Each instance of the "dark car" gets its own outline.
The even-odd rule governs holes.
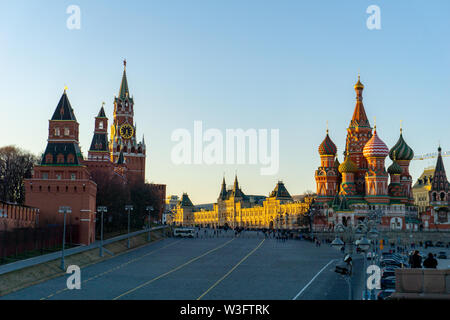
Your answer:
[[[444,247],[445,246],[444,243],[445,242],[439,241],[437,243],[436,241],[435,247]]]
[[[396,277],[394,276],[390,276],[392,277],[381,278],[380,285],[381,283],[381,289],[395,289],[395,285]]]
[[[405,264],[401,262],[393,259],[383,259],[380,264],[382,267],[391,266],[403,267],[404,265]]]
[[[383,270],[381,278],[383,279],[384,278],[391,277],[395,277],[395,270],[391,269],[386,269],[384,270]]]
[[[395,289],[384,289],[386,290],[381,290],[377,295],[377,300],[384,300],[390,296],[395,292]]]
[[[447,259],[447,257],[446,252],[442,252],[444,251],[440,252],[439,252],[437,256],[438,259]]]
[[[425,247],[433,247],[433,245],[432,241],[425,241]]]

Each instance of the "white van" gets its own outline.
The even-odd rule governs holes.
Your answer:
[[[173,233],[174,237],[186,237],[193,238],[195,234],[194,229],[190,228],[175,228]]]

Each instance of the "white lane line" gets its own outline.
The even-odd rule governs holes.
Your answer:
[[[320,274],[321,272],[327,268],[330,264],[336,260],[337,259],[333,259],[325,265],[311,280],[294,298],[291,300],[296,300],[309,286]]]

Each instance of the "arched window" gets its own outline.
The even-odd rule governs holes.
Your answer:
[[[68,128],[64,128],[64,134],[65,136],[69,136],[70,132],[70,129]]]
[[[74,162],[75,157],[74,156],[73,154],[69,154],[67,157],[67,162],[71,164],[75,163]]]
[[[104,127],[103,121],[100,121],[99,124],[99,129],[103,129]]]
[[[60,129],[59,128],[55,128],[55,131],[54,135],[56,136],[60,136]]]
[[[64,163],[64,155],[62,154],[58,154],[57,157],[57,163],[59,164]]]
[[[52,154],[47,154],[45,157],[45,162],[48,163],[46,164],[53,163],[53,158]]]

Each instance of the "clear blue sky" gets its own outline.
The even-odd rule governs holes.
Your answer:
[[[418,155],[436,151],[439,140],[445,151],[450,150],[449,128],[450,110],[450,40],[449,1],[286,1],[208,1],[204,0],[142,1],[49,1],[2,1],[0,8],[0,111],[1,127],[0,146],[14,144],[37,154],[45,150],[48,122],[66,84],[69,88],[68,95],[80,125],[80,143],[86,156],[91,140],[95,116],[104,100],[108,117],[112,120],[113,96],[118,93],[122,72],[122,59],[126,57],[129,86],[135,101],[135,118],[139,139],[144,133],[148,149],[147,180],[167,184],[168,195],[188,192],[194,203],[214,202],[217,198],[223,173],[231,185],[236,169],[243,191],[249,194],[268,194],[280,178],[292,194],[299,194],[308,189],[315,190],[314,171],[320,163],[317,148],[324,137],[327,121],[341,159],[348,125],[354,108],[355,94],[353,88],[359,69],[365,86],[364,103],[372,125],[376,115],[379,135],[390,148],[397,140],[402,119],[405,139]],[[170,139],[172,131],[178,128],[193,130],[193,120],[202,120],[205,128],[247,128],[280,129],[280,170],[276,176],[260,176],[259,165],[172,165],[169,153],[174,144]],[[66,28],[67,8],[71,3],[81,7],[81,30],[70,30]],[[381,8],[381,30],[368,30],[366,8],[373,3]],[[414,179],[435,160],[413,162],[410,168]],[[450,175],[450,159],[446,157],[445,164]]]

